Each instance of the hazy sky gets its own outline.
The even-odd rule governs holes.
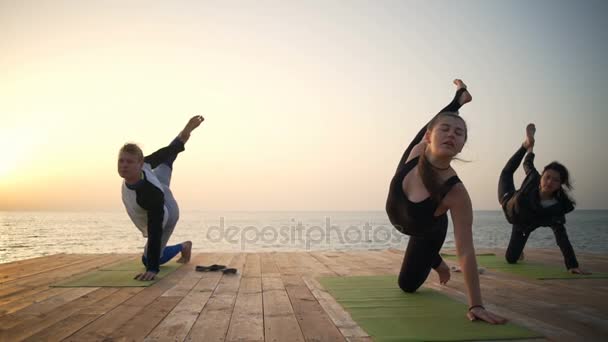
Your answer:
[[[390,180],[403,150],[420,127],[453,97],[452,78],[463,78],[475,99],[461,111],[469,126],[469,140],[461,156],[470,163],[455,162],[455,168],[471,194],[475,209],[497,209],[496,186],[500,169],[523,140],[526,123],[537,123],[537,168],[553,160],[561,161],[572,171],[579,208],[608,208],[607,194],[608,144],[608,1],[342,1],[0,1],[0,141],[3,153],[0,162],[0,209],[121,209],[120,179],[116,172],[117,151],[125,141],[138,142],[148,154],[170,142],[192,114],[203,114],[206,119],[175,163],[172,189],[182,209],[223,210],[383,210]]]

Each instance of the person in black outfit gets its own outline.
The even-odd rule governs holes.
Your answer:
[[[467,316],[470,320],[480,319],[492,324],[502,324],[507,320],[483,308],[472,236],[472,205],[466,189],[450,165],[453,158],[462,150],[467,138],[466,122],[457,114],[460,107],[473,99],[461,80],[454,80],[457,90],[453,101],[422,128],[404,152],[391,183],[386,205],[386,209],[390,222],[401,232],[410,236],[398,281],[400,288],[406,292],[415,292],[426,279],[433,268],[438,274],[441,283],[445,284],[450,278],[450,270],[439,254],[446,236],[448,222],[446,212],[450,211],[454,226],[456,248],[468,293],[469,305]]]
[[[576,257],[565,228],[565,214],[574,210],[575,203],[570,197],[564,188],[571,189],[568,169],[556,161],[546,165],[541,175],[533,165],[534,157],[533,149],[535,141],[534,137],[536,129],[534,124],[529,124],[526,128],[526,139],[522,145],[509,160],[500,174],[498,186],[498,199],[508,222],[512,224],[512,231],[510,241],[505,256],[508,263],[515,263],[523,258],[523,250],[531,232],[540,227],[550,227],[553,231],[558,245],[564,257],[565,266],[571,273],[582,274],[588,273],[580,269]],[[526,176],[519,190],[515,189],[513,175],[521,163],[524,158],[523,166]]]
[[[170,188],[174,162],[178,154],[183,151],[192,131],[198,127],[204,120],[203,116],[197,115],[190,119],[184,128],[169,145],[145,157],[140,147],[132,143],[127,143],[120,149],[117,164],[117,170],[120,177],[124,179],[122,186],[122,200],[128,215],[147,240],[142,257],[142,262],[147,271],[136,275],[135,279],[143,281],[153,280],[160,271],[160,265],[164,264],[181,252],[181,258],[176,261],[182,263],[188,263],[191,257],[192,241],[186,241],[179,244],[169,246],[168,242],[179,219],[179,207]]]

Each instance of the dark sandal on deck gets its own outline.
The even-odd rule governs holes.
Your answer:
[[[222,265],[212,264],[214,265],[206,266],[196,266],[195,270],[199,272],[203,272],[216,271],[226,269],[226,266]]]
[[[237,269],[233,268],[227,268],[222,270],[223,274],[235,274],[237,273]]]

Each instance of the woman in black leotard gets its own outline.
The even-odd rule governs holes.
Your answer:
[[[512,231],[510,241],[505,256],[507,262],[514,263],[523,258],[523,250],[531,232],[542,226],[551,227],[564,258],[565,265],[569,272],[577,274],[587,274],[589,273],[580,269],[573,249],[565,229],[565,214],[573,211],[575,202],[571,199],[564,188],[571,189],[568,169],[556,161],[546,165],[541,175],[533,165],[534,157],[533,149],[535,141],[534,137],[536,129],[534,124],[529,124],[526,128],[526,139],[522,145],[508,161],[501,173],[498,186],[498,199],[503,209],[506,218],[512,225]],[[513,175],[523,160],[523,165],[526,176],[519,190],[515,189]]]
[[[407,292],[414,292],[422,285],[433,268],[438,272],[441,283],[445,284],[450,278],[449,269],[439,254],[446,236],[448,222],[446,212],[450,211],[453,222],[456,247],[468,292],[469,308],[467,315],[471,320],[479,319],[493,324],[506,322],[503,318],[484,309],[482,301],[472,236],[472,205],[466,189],[450,165],[451,161],[462,149],[467,138],[466,122],[458,115],[459,108],[472,99],[462,80],[455,80],[457,91],[454,100],[438,114],[419,132],[403,154],[391,183],[386,208],[390,221],[399,231],[410,236],[398,282],[401,289]]]

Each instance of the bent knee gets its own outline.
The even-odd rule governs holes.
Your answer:
[[[401,290],[407,293],[414,293],[420,286],[420,284],[417,284],[400,279],[398,283]]]
[[[518,261],[519,257],[507,256],[505,258],[508,263],[511,264],[516,264]]]

